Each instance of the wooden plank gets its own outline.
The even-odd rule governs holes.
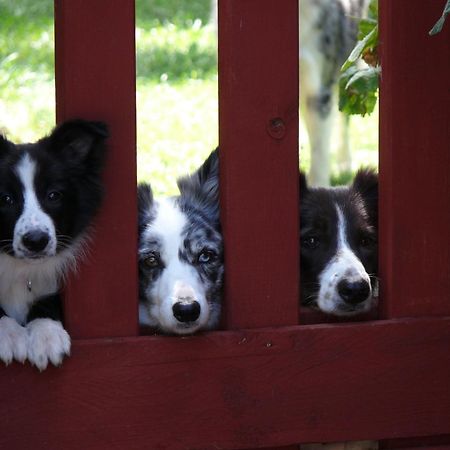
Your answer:
[[[268,0],[228,0],[219,3],[219,131],[221,154],[221,197],[222,217],[226,248],[226,320],[228,328],[247,328],[297,324],[298,320],[298,233],[298,22],[297,0],[286,0],[281,4]]]
[[[91,337],[137,335],[137,284],[136,247],[137,237],[136,212],[135,89],[134,2],[130,0],[122,0],[111,2],[107,0],[60,0],[55,2],[56,82],[57,116],[58,123],[68,118],[79,117],[104,121],[110,126],[109,155],[105,179],[107,188],[106,200],[97,223],[92,248],[87,261],[80,269],[78,275],[71,282],[66,294],[66,321],[72,337]]]
[[[450,91],[447,86],[450,75],[450,27],[446,26],[440,34],[431,38],[427,33],[441,14],[445,1],[403,0],[380,0],[380,13],[382,69],[380,96],[380,257],[381,297],[385,304],[384,317],[396,317],[450,314],[450,179],[449,175],[450,159]]]
[[[187,338],[145,337],[74,341],[73,356],[60,368],[52,368],[41,374],[32,368],[18,365],[0,369],[0,410],[6,432],[0,434],[0,448],[27,448],[32,441],[34,449],[80,449],[80,435],[84,449],[120,448],[135,449],[229,449],[288,445],[294,442],[339,442],[351,440],[390,438],[450,433],[450,397],[448,393],[450,374],[450,319],[404,319],[351,324],[299,326],[274,329],[211,333]]]
[[[415,437],[411,438],[395,439],[385,440],[381,442],[379,446],[380,450],[395,450],[400,449],[405,450],[411,450],[417,448],[426,448],[427,450],[431,449],[446,450],[450,447],[450,435],[437,435],[435,436]]]

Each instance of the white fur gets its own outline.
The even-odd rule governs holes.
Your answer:
[[[14,359],[23,363],[27,356],[27,347],[28,339],[27,330],[16,322],[15,320],[4,315],[0,320],[0,360],[4,362],[7,366]]]
[[[165,266],[161,276],[152,284],[145,296],[154,300],[151,306],[139,306],[140,322],[152,326],[160,326],[166,332],[175,332],[179,334],[190,334],[207,324],[210,313],[210,309],[206,299],[205,291],[200,280],[196,269],[189,264],[179,259],[179,251],[182,247],[183,243],[182,231],[187,222],[186,216],[177,208],[172,199],[162,199],[159,203],[155,220],[147,228],[144,232],[144,239],[157,237],[161,243],[161,259]],[[193,323],[185,324],[178,321],[174,316],[172,308],[176,302],[197,301],[200,305],[201,310],[199,318]]]
[[[345,218],[340,208],[336,205],[338,217],[338,241],[336,253],[329,263],[322,272],[319,277],[320,288],[317,301],[319,308],[323,311],[339,315],[340,313],[348,315],[348,311],[339,311],[344,308],[343,302],[339,295],[337,287],[339,282],[344,278],[350,282],[354,281],[365,280],[370,287],[370,279],[362,263],[349,246],[346,235],[346,223]],[[368,311],[372,306],[372,293],[371,291],[366,301],[354,306],[356,313]]]
[[[33,230],[39,230],[46,233],[49,237],[49,241],[46,247],[42,253],[46,256],[55,256],[57,246],[56,231],[53,222],[50,216],[43,211],[35,192],[34,181],[36,169],[36,161],[35,163],[26,152],[17,166],[16,171],[17,175],[22,183],[23,187],[24,206],[23,211],[16,224],[14,229],[13,248],[16,256],[20,258],[30,256],[30,251],[22,244],[22,237],[27,233]]]
[[[37,260],[19,259],[0,252],[0,292],[1,306],[7,315],[14,318],[19,324],[24,324],[30,307],[32,302],[40,297],[56,293],[57,292],[61,281],[67,271],[75,268],[78,255],[83,252],[84,243],[88,239],[84,236],[77,239],[70,248],[64,250],[55,256],[43,258]],[[31,284],[31,292],[28,287],[29,281]]]
[[[33,363],[40,371],[45,370],[49,362],[56,366],[60,365],[65,355],[69,355],[71,343],[69,335],[64,329],[61,322],[50,319],[36,319],[27,324],[26,328],[28,332],[28,359],[32,365]]]

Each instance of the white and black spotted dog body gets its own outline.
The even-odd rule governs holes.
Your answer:
[[[378,179],[376,173],[369,170],[359,170],[351,186],[331,188],[311,188],[307,186],[305,177],[301,173],[301,211],[300,216],[301,228],[300,232],[301,236],[300,252],[301,258],[301,287],[303,304],[317,307],[324,312],[336,315],[351,315],[369,311],[375,304],[374,291],[377,287],[377,266],[378,192]]]
[[[180,195],[172,198],[154,199],[149,184],[139,185],[139,244],[140,322],[164,333],[181,335],[195,333],[196,331],[216,328],[219,323],[223,282],[223,244],[220,226],[218,172],[218,154],[217,149],[194,174],[178,180]]]
[[[100,205],[103,194],[101,171],[103,167],[107,129],[103,123],[73,120],[61,124],[48,136],[35,143],[15,145],[0,135],[0,359],[8,364],[13,358],[22,362],[27,359],[41,370],[45,369],[49,362],[58,365],[70,350],[70,339],[62,324],[62,309],[59,290],[62,279],[69,269],[73,267],[84,246],[89,226]]]

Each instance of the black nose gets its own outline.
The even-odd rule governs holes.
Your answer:
[[[200,304],[196,301],[187,303],[183,303],[179,302],[174,304],[172,308],[173,309],[173,313],[176,319],[181,322],[191,322],[197,320],[200,314],[201,309]]]
[[[45,249],[49,241],[49,237],[47,233],[40,230],[33,230],[23,235],[22,240],[23,245],[29,250],[33,252],[40,252]]]
[[[367,299],[370,293],[370,286],[368,282],[364,280],[350,282],[344,279],[339,282],[337,288],[340,296],[346,303],[350,304],[355,305],[364,301]]]

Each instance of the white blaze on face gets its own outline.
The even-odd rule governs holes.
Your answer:
[[[160,275],[147,289],[146,296],[150,303],[145,312],[140,307],[141,322],[154,326],[158,326],[167,332],[175,332],[179,334],[189,334],[206,325],[209,318],[209,307],[206,300],[206,293],[195,267],[185,261],[180,260],[179,251],[184,247],[183,243],[184,239],[183,232],[188,220],[185,214],[181,212],[171,199],[164,199],[159,202],[156,217],[152,224],[145,230],[144,238],[152,239],[157,238],[160,243],[160,257],[164,267]],[[200,305],[201,310],[199,318],[195,322],[181,323],[175,317],[172,309],[174,304],[180,302],[184,303],[196,300]]]
[[[336,254],[322,272],[319,277],[320,288],[317,303],[321,310],[327,312],[337,314],[348,314],[345,303],[340,296],[338,292],[338,283],[344,279],[350,283],[364,280],[370,285],[370,278],[361,262],[349,245],[347,239],[347,229],[345,218],[340,208],[336,205],[338,221],[337,227],[338,233]],[[371,306],[371,295],[369,295],[367,300],[357,305],[354,309],[358,312],[368,311]]]
[[[45,256],[54,256],[56,253],[57,243],[55,227],[50,216],[43,211],[36,194],[34,183],[36,171],[36,162],[32,160],[28,154],[25,154],[18,164],[16,169],[16,173],[22,184],[24,204],[22,213],[17,222],[14,229],[13,247],[16,257],[23,257],[32,256],[32,252],[25,247],[22,242],[23,236],[32,231],[38,231],[46,233],[50,239],[42,254]]]

